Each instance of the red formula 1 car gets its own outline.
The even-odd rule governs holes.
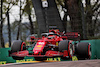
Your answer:
[[[25,56],[34,57],[35,59],[36,60],[41,61],[45,60],[50,57],[60,57],[65,59],[66,58],[72,58],[73,55],[76,55],[78,58],[87,59],[85,58],[90,59],[91,55],[91,50],[90,46],[91,46],[90,44],[86,42],[82,42],[74,43],[75,44],[71,43],[74,41],[67,39],[70,38],[75,38],[75,39],[79,37],[80,37],[78,33],[77,32],[63,33],[59,32],[59,30],[58,29],[54,30],[53,29],[48,32],[50,33],[44,33],[42,34],[42,38],[41,38],[36,41],[35,41],[36,43],[31,53],[27,50],[27,46],[26,46],[25,42],[24,42],[20,40],[15,40],[12,45],[11,48],[11,50],[9,52],[9,56],[12,56],[13,59],[20,60],[24,59]],[[35,37],[33,37],[35,36],[31,37],[31,42],[32,40],[34,41]]]

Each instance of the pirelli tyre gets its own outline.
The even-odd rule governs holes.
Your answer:
[[[26,50],[26,46],[24,42],[20,40],[17,40],[13,41],[13,42],[11,46],[11,53],[17,52],[20,51]],[[23,57],[22,57],[12,56],[12,58],[16,60],[21,60],[25,58]]]
[[[79,60],[84,59],[90,59],[91,57],[91,47],[90,43],[86,42],[79,42],[76,46],[76,52],[78,59],[81,59]]]
[[[70,40],[62,40],[64,41],[60,41],[58,47],[59,51],[64,52],[62,51],[67,50],[68,52],[69,58],[73,58],[72,57],[74,53],[74,48]]]

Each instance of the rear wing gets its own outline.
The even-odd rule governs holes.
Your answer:
[[[63,35],[67,37],[67,39],[76,40],[80,40],[80,33],[76,32],[68,32]]]

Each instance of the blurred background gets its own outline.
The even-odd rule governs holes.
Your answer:
[[[36,7],[34,3],[35,0],[0,0],[0,48],[10,47],[13,40],[17,40],[19,39],[25,41],[26,41],[27,37],[30,35],[34,34],[40,36],[41,33],[40,30],[39,24],[43,24],[41,23],[39,23],[37,17],[38,17],[35,10],[37,10],[33,7]],[[61,32],[65,31],[66,32],[79,32],[81,35],[81,40],[99,39],[100,39],[100,0],[54,0],[56,4],[58,12],[59,12],[60,19],[63,26],[63,30],[61,30]],[[37,0],[42,2],[40,4],[45,1],[48,1],[50,4],[50,0]],[[40,7],[44,10],[46,8]],[[46,27],[44,27],[48,30],[47,25]],[[49,7],[50,6],[46,7],[49,8]],[[46,32],[48,32],[47,31],[43,31]],[[58,23],[57,21],[56,24]]]

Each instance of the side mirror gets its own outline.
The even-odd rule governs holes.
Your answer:
[[[63,31],[63,34],[65,34],[65,31]]]

